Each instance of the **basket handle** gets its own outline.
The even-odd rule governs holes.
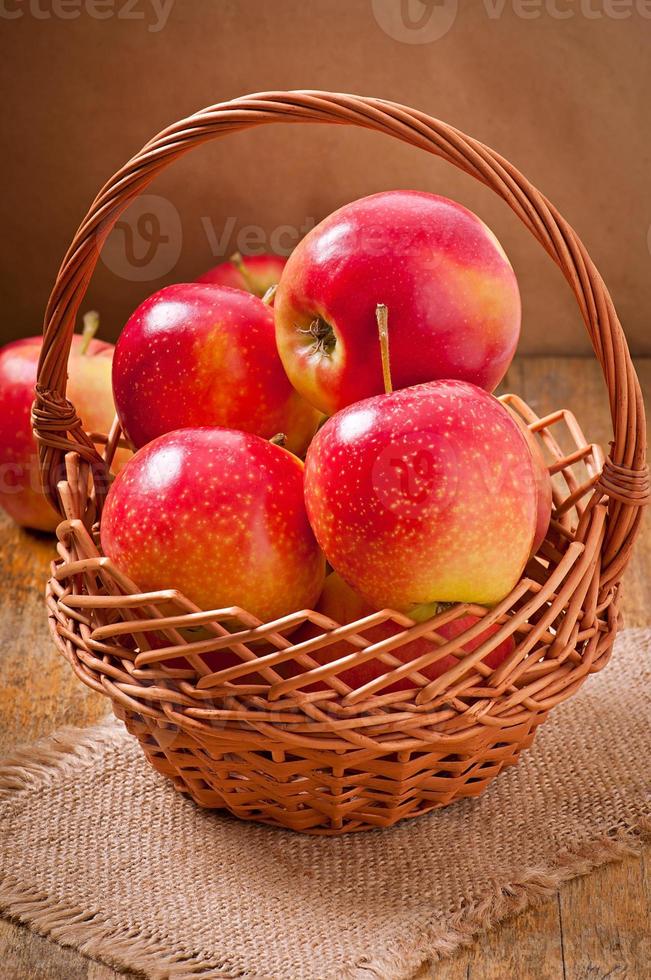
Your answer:
[[[620,323],[604,283],[578,236],[551,204],[514,166],[487,146],[423,112],[381,99],[314,91],[258,93],[207,108],[164,129],[107,182],[93,202],[62,263],[45,312],[44,333],[33,412],[34,431],[39,443],[40,462],[45,492],[56,510],[62,511],[56,488],[65,453],[74,450],[91,464],[99,509],[109,486],[106,466],[84,431],[73,406],[66,398],[67,363],[76,317],[103,244],[122,212],[169,163],[201,143],[235,132],[272,123],[323,123],[352,125],[381,132],[435,154],[492,188],[512,209],[557,264],[573,290],[607,384],[614,435],[611,452],[595,492],[610,497],[610,518],[604,561],[609,566],[607,578],[616,583],[628,557],[639,524],[642,506],[649,498],[645,415],[640,386]]]

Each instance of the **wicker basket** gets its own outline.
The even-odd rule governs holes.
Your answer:
[[[107,183],[92,205],[63,262],[48,305],[33,417],[47,495],[65,517],[58,529],[58,554],[46,592],[54,641],[84,684],[107,695],[154,767],[202,806],[227,809],[237,816],[311,833],[330,834],[387,826],[482,791],[503,768],[515,762],[549,712],[608,662],[618,624],[617,596],[649,490],[642,397],[626,342],[607,290],[580,240],[553,207],[514,167],[489,148],[421,112],[381,100],[317,92],[273,92],[242,98],[204,110],[164,130]],[[107,467],[121,436],[115,424],[101,456],[65,396],[67,359],[77,314],[102,244],[121,212],[166,165],[198,144],[233,132],[277,122],[346,124],[377,130],[442,157],[499,193],[556,262],[574,291],[607,383],[614,433],[610,456],[586,441],[574,417],[562,410],[540,419],[517,397],[506,398],[543,443],[554,479],[554,515],[547,539],[510,596],[490,611],[466,605],[454,606],[423,624],[388,609],[344,626],[305,609],[268,625],[239,608],[202,611],[173,589],[144,595],[98,551],[98,523],[108,484]],[[353,691],[338,676],[353,665],[376,657],[385,662],[385,675]],[[451,642],[436,633],[441,624],[470,612],[484,619]],[[422,635],[432,640],[431,652],[407,665],[394,656],[398,647]],[[313,656],[321,647],[345,639],[351,654],[322,667]],[[516,650],[494,671],[483,664],[486,654],[511,635]],[[418,671],[451,653],[458,662],[433,682]],[[373,643],[367,631],[390,618],[402,628],[395,636]],[[293,646],[290,630],[308,619],[318,635]],[[470,654],[462,647],[496,622],[500,628]],[[205,655],[229,649],[229,666],[214,672]],[[291,676],[276,668],[291,659],[302,667]],[[387,691],[397,678],[410,680],[411,690]]]

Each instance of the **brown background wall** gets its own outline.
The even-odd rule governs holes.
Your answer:
[[[40,331],[43,307],[60,259],[86,207],[104,179],[164,125],[201,106],[263,89],[318,88],[371,94],[411,104],[454,123],[502,152],[545,192],[580,232],[611,289],[634,350],[651,354],[649,271],[651,210],[649,114],[651,2],[644,0],[486,0],[475,2],[400,0],[174,0],[166,18],[159,10],[171,0],[0,0],[2,119],[6,145],[0,162],[3,212],[0,258],[2,293],[0,340]],[[136,303],[164,283],[191,278],[239,246],[245,251],[271,245],[286,247],[302,229],[345,201],[388,187],[414,187],[450,195],[478,212],[494,228],[514,263],[525,303],[523,349],[532,352],[587,351],[587,341],[569,291],[553,266],[505,207],[483,188],[426,154],[371,134],[330,128],[278,126],[232,137],[194,152],[152,186],[148,207],[170,240],[143,266],[148,244],[137,234],[137,213],[131,216],[131,229],[115,233],[90,289],[87,305],[101,310],[105,335],[114,338]],[[125,254],[126,236],[132,239],[134,259]]]

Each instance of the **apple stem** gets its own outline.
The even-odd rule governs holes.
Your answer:
[[[284,447],[287,441],[287,437],[285,433],[280,432],[273,436],[269,441],[271,444],[280,446]]]
[[[248,290],[255,295],[260,296],[260,291],[254,279],[251,275],[246,266],[243,258],[240,252],[236,251],[230,258],[231,263],[236,267],[242,277],[245,285]]]
[[[269,307],[273,302],[274,298],[278,288],[278,284],[272,284],[267,290],[262,298],[262,302]]]
[[[378,303],[376,307],[376,319],[378,327],[384,386],[386,394],[390,394],[393,390],[390,365],[388,325],[388,309],[386,305],[382,303]]]
[[[99,313],[96,311],[89,311],[84,314],[83,319],[82,342],[80,350],[81,355],[87,354],[90,343],[97,333],[99,326]]]

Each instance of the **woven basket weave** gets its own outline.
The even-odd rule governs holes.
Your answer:
[[[649,494],[644,410],[639,384],[611,298],[580,240],[554,208],[510,163],[484,145],[426,114],[382,100],[319,92],[271,92],[213,106],[175,124],[153,139],[106,184],[92,205],[63,262],[48,305],[33,417],[46,493],[65,518],[58,528],[58,554],[47,589],[47,606],[55,641],[83,683],[107,695],[153,766],[203,807],[226,808],[238,816],[306,832],[332,834],[390,825],[465,796],[477,796],[504,767],[515,762],[549,712],[608,662],[618,624],[617,601],[620,584]],[[353,125],[382,132],[444,158],[500,194],[558,265],[574,292],[608,387],[614,435],[609,456],[586,441],[574,416],[561,410],[540,420],[517,396],[505,397],[544,446],[554,480],[554,511],[548,537],[511,594],[491,611],[467,605],[453,606],[423,624],[388,609],[343,626],[316,612],[303,610],[267,625],[240,608],[202,611],[174,589],[144,594],[98,551],[98,525],[109,482],[108,465],[122,435],[116,423],[100,456],[95,435],[84,433],[72,404],[66,398],[66,367],[75,321],[101,246],[121,213],[166,165],[198,144],[233,132],[277,122]],[[354,691],[338,675],[373,657],[387,665],[385,674]],[[471,612],[483,620],[451,641],[436,632],[442,624]],[[406,665],[395,654],[399,647],[423,635],[432,641],[432,651]],[[314,656],[320,648],[345,639],[351,653],[322,667]],[[487,654],[511,635],[516,650],[493,671],[482,662]],[[418,671],[452,653],[457,662],[433,682]],[[402,629],[381,642],[368,639],[368,631],[390,619]],[[293,645],[291,631],[307,619],[315,626],[313,638]],[[470,654],[462,648],[496,622],[500,628]],[[230,651],[229,667],[213,670],[219,650]],[[394,681],[407,677],[411,690],[388,691]],[[277,669],[292,660],[301,670]]]

